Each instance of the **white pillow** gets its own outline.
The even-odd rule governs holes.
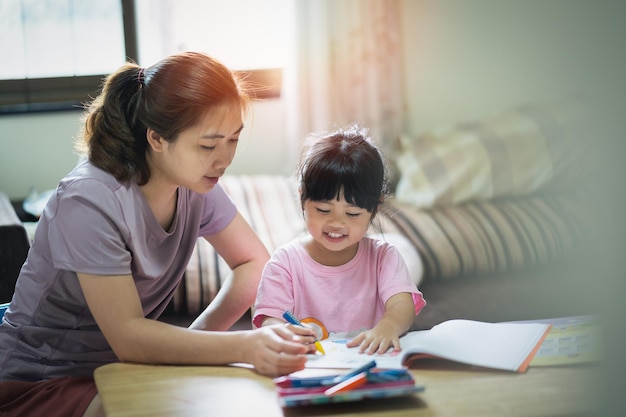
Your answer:
[[[412,281],[419,287],[423,277],[423,266],[421,257],[415,246],[412,242],[402,235],[397,233],[377,233],[369,235],[369,237],[387,242],[395,246],[401,254],[408,268]]]

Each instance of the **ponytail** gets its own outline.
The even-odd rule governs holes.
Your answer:
[[[210,111],[225,103],[238,104],[244,114],[252,98],[244,82],[221,63],[205,54],[194,52],[186,52],[168,57],[145,69],[134,63],[127,63],[106,78],[100,94],[88,105],[84,118],[82,141],[77,143],[77,148],[86,153],[93,164],[113,175],[119,182],[126,182],[135,177],[138,184],[145,184],[151,177],[145,154],[149,151],[146,134],[148,126],[169,142],[175,141],[181,131],[196,124]]]
[[[141,141],[141,137],[145,138],[146,129],[137,119],[137,105],[142,91],[141,84],[136,80],[140,67],[135,64],[127,63],[117,71],[106,78],[100,95],[91,102],[84,117],[83,138],[90,161],[100,168],[110,173],[120,181],[124,182],[128,181],[140,170],[140,166],[145,164],[145,153],[146,141]]]

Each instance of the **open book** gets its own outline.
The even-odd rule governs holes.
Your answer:
[[[346,348],[347,339],[338,336],[321,341],[326,355],[309,355],[306,368],[352,368],[375,358],[378,368],[400,369],[407,367],[419,367],[420,360],[425,358],[445,360],[467,365],[518,372],[525,372],[528,366],[552,326],[546,323],[513,323],[509,322],[491,323],[460,319],[455,319],[441,323],[428,330],[410,332],[401,338],[401,352],[369,355],[358,353],[358,348]]]
[[[595,362],[601,360],[603,355],[601,320],[599,316],[587,315],[585,316],[576,316],[514,322],[515,323],[543,323],[552,325],[551,329],[530,364],[531,367],[565,365]]]

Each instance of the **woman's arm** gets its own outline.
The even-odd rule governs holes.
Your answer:
[[[232,270],[216,297],[191,325],[189,328],[207,330],[228,330],[254,303],[262,271],[269,258],[269,253],[259,238],[242,216],[238,213],[231,223],[222,231],[206,238],[227,263]]]
[[[304,328],[290,327],[282,325],[247,331],[227,332],[214,332],[189,329],[172,325],[143,317],[141,303],[132,276],[103,276],[78,273],[78,278],[88,306],[98,325],[120,361],[157,364],[226,364],[236,362],[245,362],[253,365],[259,373],[270,376],[282,375],[303,369],[309,344],[313,342],[314,332]]]

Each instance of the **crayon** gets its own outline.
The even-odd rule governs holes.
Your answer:
[[[305,327],[300,320],[295,317],[291,312],[287,311],[283,314],[283,318],[289,323],[303,327]],[[315,346],[317,350],[318,351],[322,354],[326,354],[321,344],[318,340],[315,340]]]
[[[328,396],[334,395],[343,392],[355,389],[363,385],[367,382],[367,378],[368,372],[364,371],[353,376],[325,390],[324,394]]]

